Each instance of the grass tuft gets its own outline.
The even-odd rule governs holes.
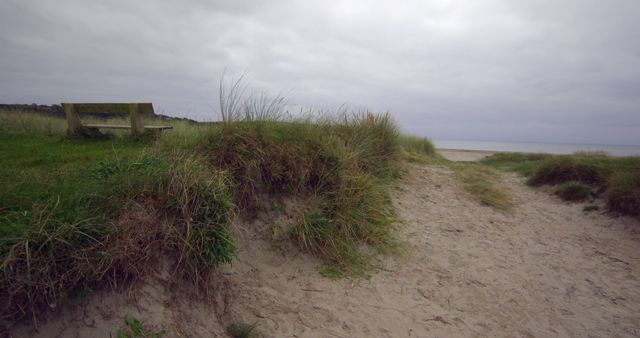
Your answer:
[[[456,177],[463,185],[464,190],[468,192],[471,196],[482,204],[503,211],[509,210],[513,207],[513,203],[509,194],[499,184],[497,174],[492,168],[480,164],[470,163],[457,163],[452,166],[456,173]]]
[[[147,329],[141,321],[134,317],[130,315],[125,315],[124,320],[127,328],[121,328],[116,331],[116,337],[121,338],[145,338],[143,337],[160,338],[165,336],[166,332],[163,330],[153,333],[148,333]],[[112,337],[111,333],[109,337]]]
[[[419,161],[419,157],[431,157],[435,156],[436,152],[435,148],[432,142],[427,138],[423,138],[415,136],[409,135],[402,135],[399,139],[401,148],[402,148],[405,158],[412,161]]]
[[[243,322],[234,322],[227,326],[227,332],[231,337],[236,338],[251,338],[256,337],[256,331],[257,323],[252,324],[248,324]]]
[[[339,269],[334,266],[328,265],[329,266],[324,266],[319,269],[319,271],[320,275],[331,280],[337,280],[343,277],[344,273]]]
[[[583,201],[587,199],[594,193],[592,188],[590,186],[577,182],[567,182],[569,183],[564,183],[558,186],[556,190],[556,194],[564,200],[567,201],[572,201],[576,202]]]

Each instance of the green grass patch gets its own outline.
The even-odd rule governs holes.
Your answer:
[[[526,177],[532,177],[542,162],[552,157],[553,155],[533,153],[496,153],[481,160],[480,163],[484,164],[503,170],[510,171],[514,171],[519,173]]]
[[[162,254],[176,256],[176,273],[202,286],[216,265],[232,260],[234,248],[227,223],[234,207],[229,188],[229,177],[223,172],[212,170],[206,162],[181,153],[160,153],[151,145],[122,138],[104,141],[72,141],[60,136],[20,132],[2,132],[0,136],[0,156],[5,160],[0,163],[0,229],[0,254],[2,265],[0,276],[0,299],[3,321],[29,316],[35,318],[40,308],[59,308],[82,296],[85,290],[103,286],[117,287],[136,279],[148,271]]]
[[[50,217],[49,221],[74,224],[86,220],[102,221],[116,207],[110,197],[114,191],[125,185],[135,185],[153,173],[147,170],[154,165],[152,156],[143,156],[146,147],[126,140],[90,142],[76,142],[57,137],[34,134],[0,133],[0,153],[5,160],[0,164],[0,184],[4,187],[0,191],[0,210],[3,216],[0,220],[0,233],[3,239],[39,228],[37,218]],[[137,176],[125,178],[124,182],[116,175],[106,175],[109,166],[128,165],[136,172]]]

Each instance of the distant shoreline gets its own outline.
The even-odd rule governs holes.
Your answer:
[[[513,151],[482,150],[466,149],[440,148],[436,148],[439,154],[448,159],[452,161],[479,161],[489,156],[500,153],[522,153],[527,154],[540,153],[554,155],[561,155],[552,153],[544,152]],[[620,155],[607,153],[608,156],[616,157],[637,156],[639,155]]]
[[[439,151],[449,151],[462,152],[481,153],[485,153],[489,155],[491,155],[497,153],[507,152],[507,151],[487,150],[483,150],[465,149],[445,148],[435,148]]]
[[[572,154],[578,152],[604,152],[612,156],[640,156],[640,145],[619,145],[597,144],[583,144],[539,143],[508,142],[486,141],[471,141],[439,140],[433,140],[436,149],[456,151],[475,151],[495,153],[506,152],[529,153],[562,154]]]

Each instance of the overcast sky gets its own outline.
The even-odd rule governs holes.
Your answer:
[[[629,144],[640,144],[640,0],[581,0],[383,1],[279,0],[175,1],[1,0],[0,5],[0,103],[58,103],[64,101],[152,101],[157,112],[203,120],[217,119],[217,94],[219,77],[225,68],[231,77],[246,72],[251,86],[274,94],[285,91],[291,105],[333,108],[345,104],[378,112],[390,111],[405,131],[434,138],[478,140]]]

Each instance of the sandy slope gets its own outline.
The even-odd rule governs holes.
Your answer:
[[[107,312],[113,317],[107,321],[100,313],[105,306],[94,300],[81,312],[83,319],[67,314],[65,324],[46,324],[40,336],[103,336],[121,325],[121,317],[126,310],[156,328],[165,328],[169,337],[182,335],[205,336],[223,335],[225,324],[238,319],[257,324],[260,332],[268,337],[640,337],[640,223],[635,220],[582,212],[582,205],[566,204],[545,192],[526,187],[521,179],[512,174],[504,174],[504,183],[515,198],[517,206],[513,212],[503,213],[479,205],[465,196],[446,167],[411,165],[396,191],[395,203],[404,222],[399,228],[400,237],[406,242],[406,252],[401,258],[387,258],[386,269],[365,280],[347,280],[331,281],[318,275],[318,262],[290,247],[277,248],[269,240],[269,231],[264,221],[238,225],[240,252],[235,265],[225,268],[226,289],[232,302],[226,307],[207,308],[197,302],[186,302],[175,297],[159,283],[135,303],[144,306],[114,305]],[[87,328],[86,318],[99,328]]]

